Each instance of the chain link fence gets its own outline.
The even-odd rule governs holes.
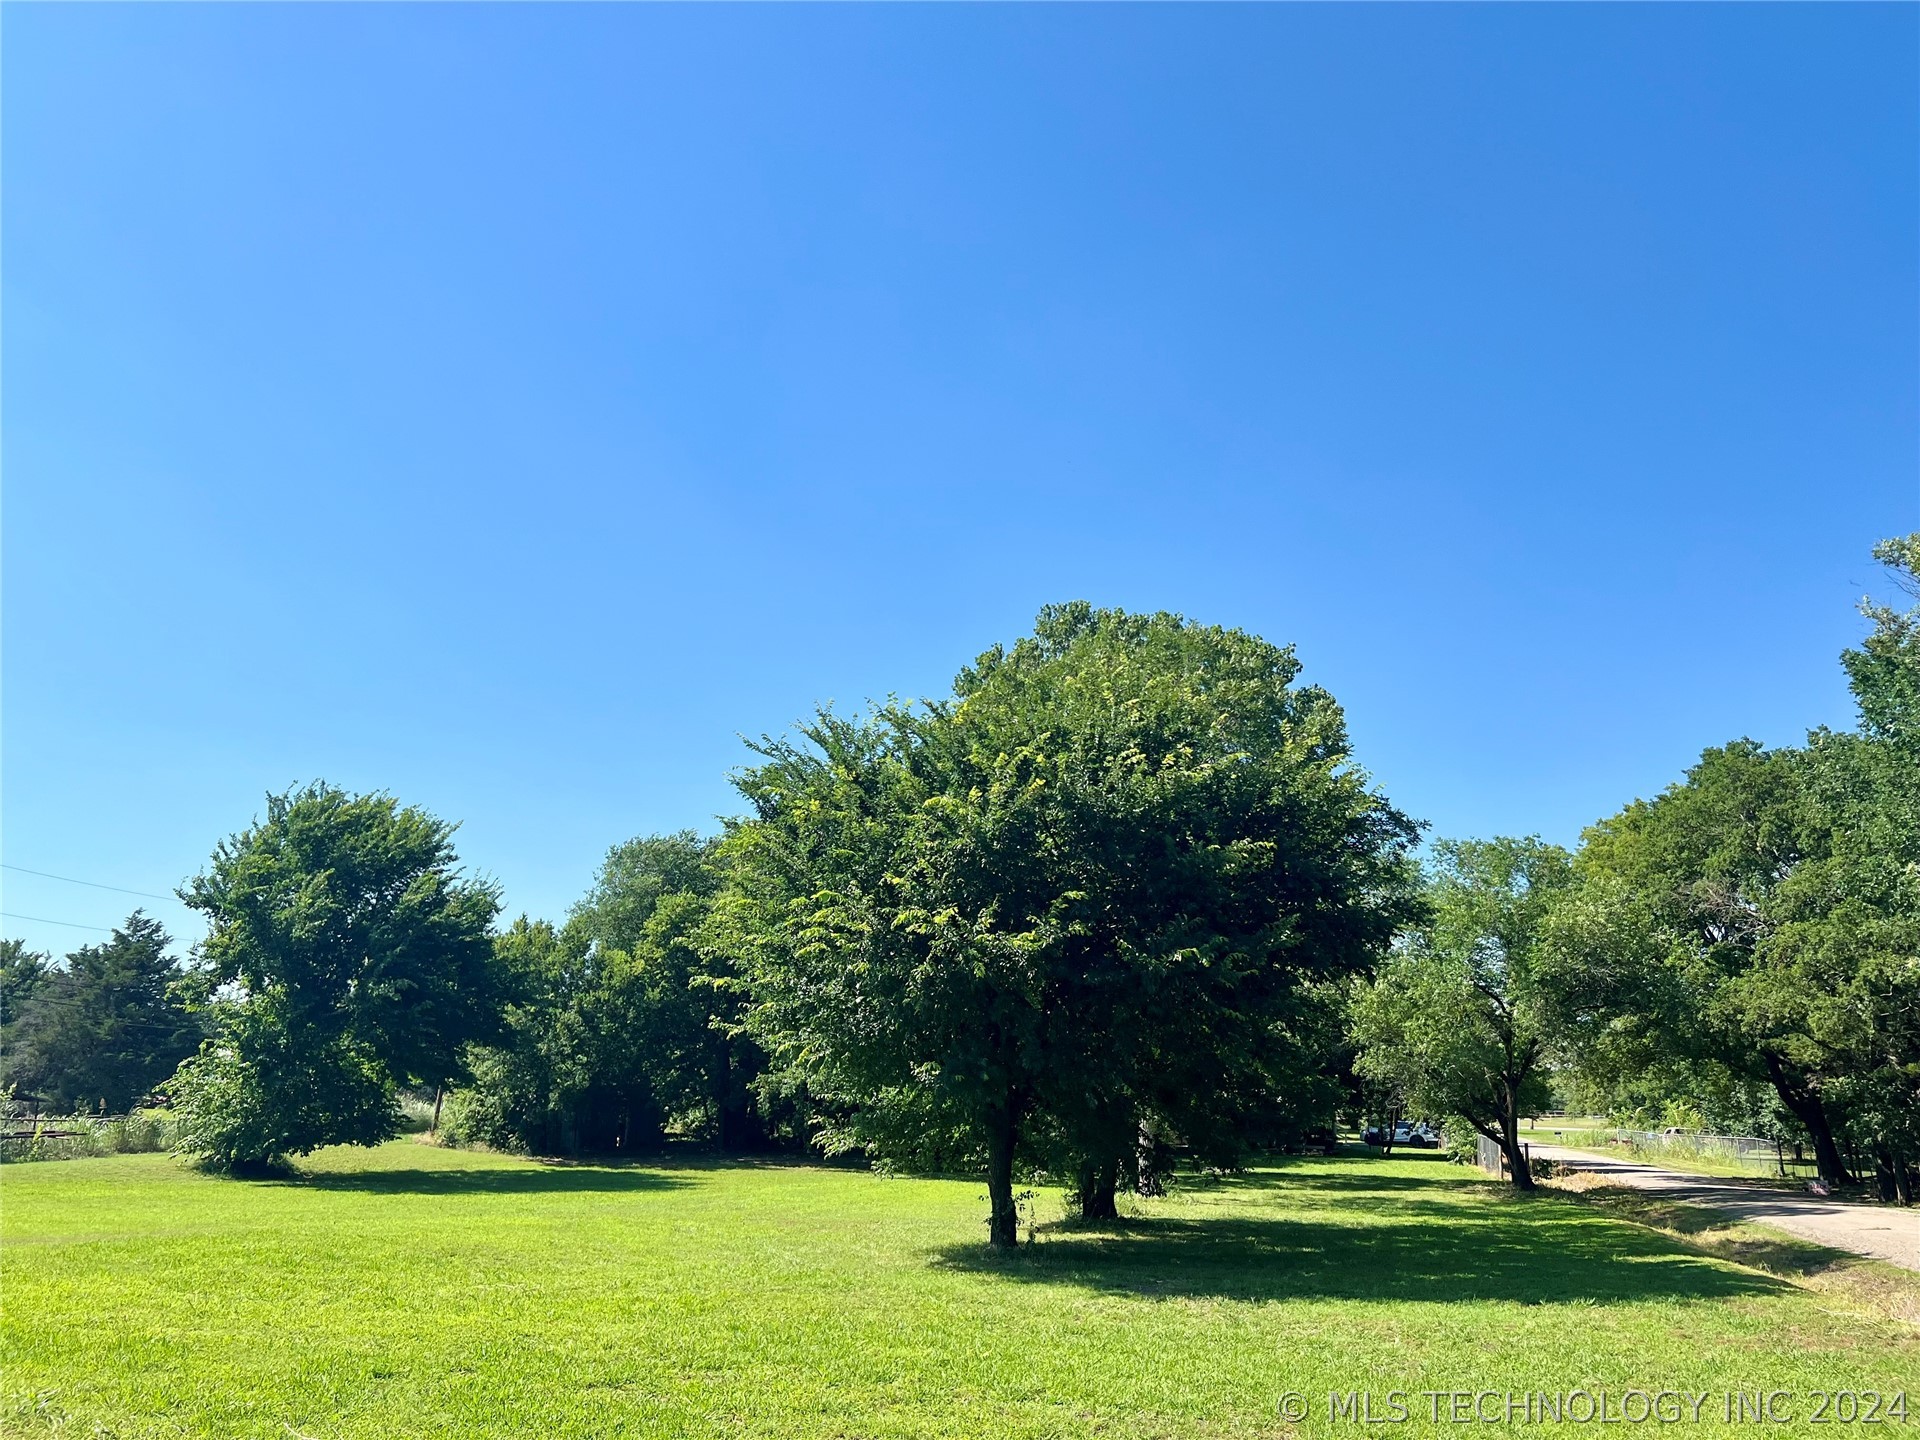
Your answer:
[[[1615,1140],[1636,1155],[1655,1160],[1666,1158],[1695,1162],[1708,1162],[1751,1174],[1789,1174],[1797,1157],[1779,1142],[1761,1137],[1684,1132],[1658,1132],[1616,1128],[1612,1133]]]
[[[1560,1116],[1544,1116],[1535,1119],[1531,1128],[1535,1138],[1575,1148],[1618,1153],[1653,1164],[1670,1164],[1673,1168],[1734,1175],[1789,1177],[1814,1170],[1814,1162],[1795,1145],[1760,1136],[1719,1134],[1673,1129],[1657,1131],[1577,1123],[1576,1117],[1565,1117],[1573,1124],[1555,1125]]]

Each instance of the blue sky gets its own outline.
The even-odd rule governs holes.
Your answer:
[[[729,813],[741,735],[781,730],[818,702],[928,693],[1051,600],[1171,609],[1287,642],[1347,707],[1359,757],[1393,799],[1446,835],[1537,831],[1557,840],[1674,778],[1701,747],[1746,733],[1776,744],[1851,718],[1836,653],[1858,637],[1874,539],[1919,527],[1920,11],[1910,7],[7,7],[4,18],[4,857],[9,866],[165,893],[277,790],[310,777],[394,793],[459,821],[462,857],[503,884],[511,910],[559,916],[612,842]],[[6,870],[7,912],[107,926],[137,900]],[[91,933],[8,918],[5,931],[62,951]]]

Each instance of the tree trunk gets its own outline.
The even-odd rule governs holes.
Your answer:
[[[994,1113],[988,1120],[988,1183],[990,1204],[989,1241],[993,1248],[1014,1248],[1018,1242],[1018,1217],[1012,1189],[1012,1176],[1016,1129],[1011,1108]]]
[[[441,1115],[441,1109],[444,1096],[443,1087],[436,1085],[433,1114],[429,1132],[430,1137],[436,1137]]]
[[[1511,1082],[1506,1082],[1503,1087],[1501,1122],[1501,1146],[1507,1158],[1511,1181],[1515,1188],[1524,1191],[1533,1191],[1536,1187],[1531,1173],[1529,1159],[1518,1137],[1517,1086]]]
[[[1170,1168],[1162,1145],[1148,1122],[1143,1120],[1138,1123],[1135,1153],[1136,1172],[1135,1190],[1143,1199],[1165,1196],[1165,1177]]]
[[[1808,1113],[1802,1118],[1812,1136],[1817,1167],[1822,1179],[1835,1188],[1852,1185],[1853,1178],[1842,1158],[1823,1105],[1817,1097],[1809,1096]]]
[[[1087,1220],[1112,1220],[1118,1218],[1117,1193],[1119,1164],[1116,1159],[1110,1157],[1103,1161],[1083,1161],[1080,1168],[1078,1198],[1081,1217]]]
[[[1782,1102],[1807,1130],[1813,1142],[1816,1166],[1820,1179],[1831,1187],[1851,1186],[1852,1178],[1841,1156],[1822,1102],[1816,1092],[1794,1080],[1779,1057],[1769,1052],[1762,1052],[1771,1082]]]
[[[722,1153],[730,1153],[738,1143],[738,1137],[735,1133],[729,1102],[731,1098],[731,1070],[729,1049],[723,1042],[716,1050],[714,1058],[715,1062],[710,1073],[710,1091],[715,1107],[717,1149]]]

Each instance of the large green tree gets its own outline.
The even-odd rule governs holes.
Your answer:
[[[455,1130],[495,1144],[540,1152],[619,1151],[656,1144],[665,1126],[731,1150],[752,1148],[764,1138],[750,1087],[758,1067],[758,1050],[738,1029],[739,993],[729,985],[731,963],[708,942],[709,918],[725,879],[708,840],[684,832],[633,839],[611,850],[592,887],[561,928],[521,920],[498,942],[502,961],[514,979],[505,1033],[498,1044],[478,1048],[473,1058],[475,1081],[456,1101]]]
[[[499,904],[494,885],[462,875],[451,841],[453,826],[385,794],[356,795],[319,783],[268,798],[266,817],[220,844],[208,869],[182,891],[182,899],[205,916],[210,933],[200,949],[201,977],[217,1034],[182,1068],[170,1088],[181,1116],[182,1146],[231,1168],[253,1168],[330,1143],[375,1143],[394,1132],[396,1085],[441,1086],[463,1076],[467,1045],[495,1032],[500,997],[490,929]]]
[[[1706,751],[1682,780],[1651,801],[1638,801],[1588,831],[1579,860],[1582,881],[1605,917],[1581,929],[1569,951],[1597,966],[1627,970],[1626,957],[1638,957],[1647,968],[1635,983],[1622,984],[1619,1030],[1644,1037],[1651,1055],[1694,1065],[1716,1063],[1731,1073],[1769,1084],[1812,1141],[1822,1177],[1837,1185],[1847,1178],[1820,1069],[1808,1066],[1793,1017],[1777,1004],[1788,975],[1770,960],[1770,949],[1793,908],[1794,880],[1824,838],[1807,827],[1802,795],[1802,754],[1742,741]]]
[[[1920,770],[1899,744],[1869,735],[1816,734],[1801,759],[1805,824],[1816,840],[1783,891],[1778,925],[1762,947],[1761,962],[1745,981],[1740,996],[1750,1032],[1772,1034],[1788,1062],[1811,1076],[1857,1170],[1874,1172],[1887,1196],[1911,1204],[1920,1160],[1920,843],[1913,811],[1920,798]]]
[[[1554,906],[1570,885],[1571,862],[1566,851],[1538,838],[1437,842],[1428,869],[1427,916],[1408,931],[1372,980],[1357,987],[1352,1011],[1360,1072],[1393,1086],[1417,1114],[1461,1118],[1503,1150],[1514,1185],[1527,1190],[1534,1185],[1518,1134],[1520,1116],[1544,1107],[1548,1097],[1547,1065],[1554,1055],[1571,980],[1546,942]]]
[[[7,990],[20,992],[9,1003],[19,1007],[6,1032],[6,1079],[58,1108],[124,1112],[145,1097],[197,1048],[202,1031],[176,992],[181,969],[168,952],[171,943],[160,923],[137,910],[106,944],[85,946],[69,954],[58,968],[35,963],[38,958],[16,950],[0,960],[8,970]]]
[[[1071,604],[1043,611],[1030,638],[988,652],[958,676],[952,698],[920,706],[886,705],[860,721],[824,713],[795,739],[769,742],[739,782],[754,811],[728,842],[740,894],[732,908],[754,1001],[748,1020],[782,1071],[828,1105],[830,1144],[859,1144],[882,1156],[975,1157],[988,1174],[991,1243],[1015,1241],[1014,1168],[1022,1160],[1076,1171],[1087,1213],[1110,1211],[1117,1173],[1140,1162],[1143,1138],[1176,1136],[1202,1155],[1231,1158],[1252,1119],[1314,1066],[1336,984],[1380,954],[1407,907],[1411,826],[1353,767],[1341,712],[1324,690],[1298,684],[1294,654],[1233,630]]]
[[[633,956],[643,988],[647,1023],[638,1039],[658,1102],[681,1131],[710,1140],[724,1150],[751,1149],[766,1139],[751,1087],[763,1063],[758,1047],[740,1029],[742,1003],[727,950],[715,944],[710,917],[728,879],[714,842],[686,831],[633,839],[611,851],[592,888],[571,913],[567,928],[596,947]]]
[[[627,951],[596,945],[575,927],[559,928],[522,917],[497,939],[496,950],[509,997],[500,1034],[469,1052],[471,1080],[456,1093],[448,1128],[455,1137],[537,1154],[626,1153],[652,1148],[660,1140],[665,1117],[654,1086],[647,1041],[653,1017],[641,964]]]
[[[1873,628],[1861,647],[1843,656],[1861,716],[1856,732],[1815,731],[1804,748],[1772,749],[1745,740],[1707,751],[1679,784],[1592,827],[1579,854],[1582,923],[1564,932],[1568,953],[1616,979],[1587,1057],[1719,1072],[1736,1084],[1765,1082],[1812,1142],[1821,1177],[1835,1186],[1854,1180],[1852,1158],[1877,1171],[1889,1193],[1911,1198],[1920,1138],[1920,611],[1866,604]],[[1913,591],[1920,535],[1882,544],[1877,553]]]
[[[1868,600],[1861,607],[1872,628],[1860,646],[1842,655],[1860,716],[1855,733],[1815,732],[1802,764],[1805,823],[1822,838],[1790,887],[1790,906],[1766,957],[1777,978],[1755,997],[1787,1022],[1796,1060],[1822,1076],[1849,1139],[1888,1196],[1912,1204],[1920,1177],[1920,605],[1904,609]],[[1909,599],[1920,600],[1920,533],[1883,542],[1874,552]]]

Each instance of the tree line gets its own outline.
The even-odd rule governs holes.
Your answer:
[[[1872,634],[1845,658],[1861,723],[1780,751],[1742,741],[1707,752],[1680,783],[1591,827],[1576,853],[1530,838],[1420,844],[1421,830],[1358,768],[1334,697],[1301,681],[1294,652],[1233,629],[1074,604],[1043,610],[1030,636],[980,655],[942,698],[815,718],[759,745],[735,779],[745,810],[714,836],[650,836],[616,847],[566,918],[500,924],[498,888],[461,870],[448,825],[412,806],[316,784],[278,796],[180,892],[209,928],[190,965],[145,981],[181,1019],[170,1076],[163,1046],[128,1085],[164,1088],[188,1150],[230,1170],[259,1169],[327,1143],[372,1143],[395,1133],[400,1090],[443,1097],[448,1137],[544,1154],[643,1153],[672,1133],[733,1150],[810,1147],[893,1167],[984,1174],[992,1244],[1013,1244],[1022,1177],[1057,1179],[1087,1218],[1112,1216],[1122,1190],[1154,1191],[1176,1161],[1230,1168],[1382,1096],[1488,1136],[1521,1162],[1517,1125],[1557,1084],[1622,1104],[1679,1101],[1724,1112],[1765,1102],[1812,1145],[1830,1184],[1868,1182],[1910,1200],[1920,1131],[1920,611],[1869,606]],[[34,1014],[33,986],[86,969],[72,958],[16,991],[17,955],[7,961],[8,1080],[47,1086],[10,1033]],[[1920,568],[1918,535],[1876,552],[1908,583]]]
[[[1676,784],[1589,827],[1576,853],[1530,839],[1436,845],[1428,879],[1427,914],[1357,991],[1353,1014],[1362,1067],[1434,1113],[1460,1116],[1506,1150],[1518,1184],[1529,1184],[1516,1133],[1519,1117],[1542,1109],[1554,1080],[1588,1106],[1665,1112],[1810,1146],[1822,1181],[1835,1188],[1872,1183],[1886,1198],[1912,1204],[1920,1151],[1920,610],[1866,603],[1871,634],[1842,657],[1859,715],[1854,731],[1814,730],[1803,745],[1769,749],[1747,739],[1708,749]],[[1885,542],[1874,552],[1912,598],[1920,598],[1920,534]]]

